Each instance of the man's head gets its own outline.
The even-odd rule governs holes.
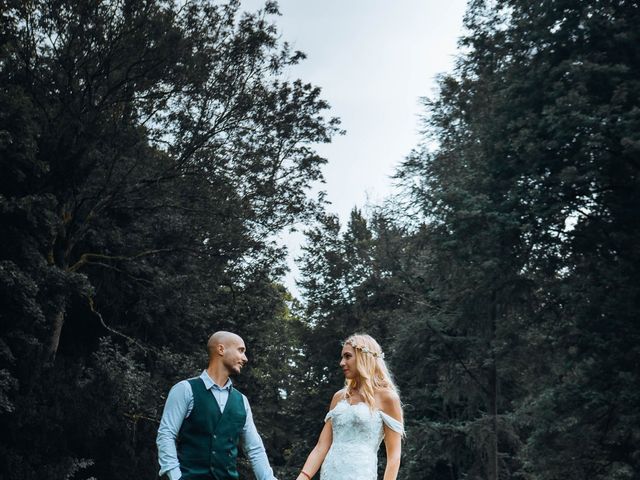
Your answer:
[[[224,331],[219,331],[210,336],[207,344],[207,348],[209,356],[209,365],[219,363],[226,369],[229,375],[239,374],[242,368],[248,361],[246,354],[246,348],[243,339],[239,336],[233,333]]]

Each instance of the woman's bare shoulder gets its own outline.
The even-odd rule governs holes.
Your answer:
[[[333,409],[336,405],[339,402],[345,398],[346,394],[346,387],[335,392],[332,398],[330,406],[330,409]]]
[[[401,410],[401,404],[400,399],[398,394],[395,390],[388,388],[376,390],[376,400],[380,409],[385,412],[390,414],[395,413]]]

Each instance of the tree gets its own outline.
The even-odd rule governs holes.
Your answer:
[[[407,380],[428,371],[443,370],[442,375],[429,374],[432,384],[414,398],[428,398],[414,427],[424,441],[410,453],[417,467],[451,479],[467,475],[485,478],[520,476],[527,478],[632,478],[638,470],[632,439],[638,422],[632,400],[637,336],[631,312],[637,312],[636,293],[637,257],[627,240],[638,231],[629,213],[638,199],[637,167],[630,125],[637,121],[633,106],[637,93],[638,60],[631,45],[637,35],[631,26],[639,14],[632,2],[485,2],[471,2],[465,21],[470,33],[460,42],[467,50],[453,75],[442,78],[439,97],[429,105],[428,126],[439,146],[432,152],[426,148],[409,158],[398,174],[425,224],[416,230],[421,246],[414,267],[421,284],[415,291],[416,316],[399,340],[408,357],[419,354],[426,358],[405,372]],[[485,454],[469,446],[487,446]]]
[[[300,468],[300,459],[310,451],[321,429],[331,397],[343,384],[344,378],[338,367],[342,341],[351,334],[361,332],[369,333],[380,342],[385,350],[392,345],[394,338],[393,324],[404,303],[401,296],[403,285],[396,275],[400,271],[403,260],[402,230],[377,210],[367,219],[359,209],[353,208],[348,224],[343,229],[337,217],[331,214],[321,215],[314,226],[306,232],[306,241],[300,261],[301,282],[304,298],[303,318],[307,326],[302,332],[304,356],[299,361],[297,368],[305,374],[299,381],[293,405],[295,417],[301,419],[295,433],[301,437],[300,445],[292,453],[290,462]],[[393,350],[388,349],[385,357],[393,366],[395,358]],[[380,472],[384,471],[384,462],[379,463]]]
[[[278,41],[278,33],[267,18],[278,10],[270,1],[258,13],[240,14],[240,3],[193,2],[178,6],[169,1],[44,1],[3,3],[0,115],[0,243],[0,283],[9,308],[2,311],[0,396],[3,431],[10,432],[1,444],[0,472],[8,478],[64,478],[86,469],[89,475],[147,477],[155,474],[153,439],[163,400],[156,392],[166,392],[173,381],[194,374],[203,361],[206,336],[218,328],[232,328],[250,339],[273,335],[274,323],[287,298],[273,283],[283,271],[284,252],[270,241],[274,233],[314,213],[317,201],[307,196],[307,188],[319,178],[323,160],[310,148],[313,143],[330,141],[338,122],[322,115],[328,107],[316,86],[283,80],[286,69],[304,57]],[[280,375],[264,396],[274,399],[286,379]],[[258,361],[254,368],[276,372]],[[268,351],[267,345],[256,341],[257,347]]]

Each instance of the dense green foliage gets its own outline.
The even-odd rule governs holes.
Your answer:
[[[440,145],[434,152],[423,150],[406,161],[398,176],[412,186],[411,197],[425,218],[420,261],[413,265],[424,286],[415,292],[424,303],[416,322],[400,337],[397,345],[421,350],[425,361],[401,372],[407,381],[426,370],[431,376],[413,431],[431,447],[416,449],[419,469],[430,471],[433,478],[469,475],[473,478],[636,478],[640,473],[639,429],[640,329],[638,324],[640,264],[636,243],[640,233],[636,207],[640,205],[639,144],[640,57],[637,52],[639,10],[636,2],[532,2],[506,1],[488,8],[485,2],[472,2],[466,20],[471,33],[462,42],[470,51],[460,61],[456,74],[442,79],[440,97],[430,104],[429,128]]]
[[[382,336],[402,391],[409,430],[401,473],[402,478],[457,479],[525,478],[530,479],[631,479],[640,476],[640,390],[640,326],[638,322],[640,291],[639,223],[640,57],[637,49],[640,10],[635,2],[567,2],[471,1],[466,18],[468,33],[461,42],[464,51],[453,74],[441,77],[439,95],[427,103],[425,143],[402,164],[396,176],[402,191],[396,203],[374,215],[371,230],[363,235],[357,225],[366,221],[353,217],[339,249],[325,242],[323,262],[307,279],[310,317],[340,322],[332,330],[364,328]],[[318,238],[338,238],[337,228],[329,223],[322,237],[312,232],[309,245],[318,245]],[[317,262],[318,252],[311,250],[308,260]],[[383,309],[373,305],[383,297]]]
[[[41,2],[3,1],[0,68],[0,214],[0,478],[153,478],[157,471],[154,439],[165,394],[173,382],[198,373],[204,364],[203,342],[212,331],[224,327],[242,334],[249,348],[250,366],[236,381],[249,397],[272,463],[281,479],[295,476],[319,433],[328,402],[343,381],[338,368],[340,341],[353,331],[366,331],[380,340],[400,388],[408,430],[400,476],[405,479],[632,479],[640,477],[640,263],[638,206],[640,202],[640,9],[634,1],[470,1],[456,69],[440,79],[438,95],[426,102],[425,140],[397,170],[398,198],[366,215],[355,209],[345,227],[308,193],[324,162],[310,147],[336,134],[337,121],[323,117],[327,106],[316,87],[284,80],[287,68],[303,57],[280,42],[267,17],[278,12],[271,2],[256,14],[239,14],[239,3],[191,2],[180,8],[161,0]],[[307,222],[307,240],[300,262],[302,300],[293,299],[278,282],[284,270],[284,251],[271,241],[276,233],[298,222]],[[252,477],[243,460],[242,477]]]
[[[640,323],[640,264],[638,207],[640,203],[640,57],[638,53],[640,10],[636,2],[571,2],[475,1],[470,3],[465,21],[469,33],[460,41],[463,51],[454,72],[441,78],[439,94],[426,104],[424,145],[411,154],[396,173],[401,192],[395,203],[380,208],[368,221],[356,212],[343,233],[331,217],[310,232],[304,266],[308,319],[328,336],[363,328],[382,338],[400,386],[409,430],[404,450],[401,478],[458,479],[631,479],[640,477]],[[315,348],[327,348],[328,339]]]
[[[320,205],[305,192],[319,177],[323,161],[309,145],[330,140],[337,122],[323,117],[327,105],[312,85],[284,80],[288,68],[303,57],[280,42],[268,16],[278,12],[272,3],[256,14],[239,14],[239,1],[223,5],[199,1],[176,7],[172,1],[44,1],[2,3],[0,122],[0,244],[1,346],[0,409],[3,436],[0,446],[0,477],[8,479],[63,478],[153,478],[157,473],[154,437],[164,398],[172,382],[198,373],[205,364],[206,337],[219,328],[231,329],[246,337],[253,366],[238,381],[255,404],[256,416],[277,465],[290,442],[278,420],[282,413],[280,391],[291,382],[290,365],[281,362],[297,346],[295,318],[288,313],[287,293],[273,281],[282,274],[285,252],[272,242],[274,234],[312,214]],[[279,338],[290,322],[291,335]]]

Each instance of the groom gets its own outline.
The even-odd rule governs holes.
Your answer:
[[[181,381],[172,387],[167,398],[156,440],[160,467],[160,475],[169,480],[234,480],[239,478],[237,467],[238,444],[241,443],[250,462],[257,480],[275,480],[261,439],[255,426],[247,398],[232,386],[230,375],[238,374],[247,361],[245,344],[241,337],[231,332],[219,331],[210,336],[207,346],[209,357],[208,367],[199,377]]]

